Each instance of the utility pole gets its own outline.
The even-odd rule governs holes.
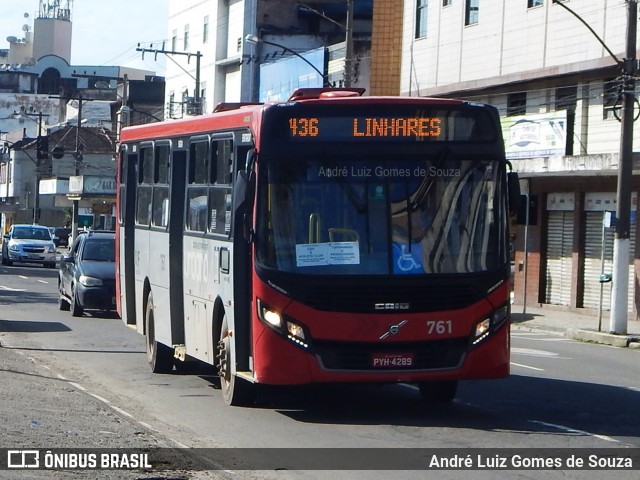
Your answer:
[[[81,144],[81,137],[80,132],[82,116],[82,93],[79,93],[78,99],[79,105],[78,109],[77,122],[76,136],[74,158],[75,172],[75,176],[79,176],[81,172],[81,165],[83,158]],[[74,198],[72,208],[72,231],[71,235],[73,242],[77,238],[79,214],[79,199]]]
[[[615,234],[614,239],[612,301],[610,317],[610,333],[619,334],[627,334],[629,268],[630,250],[630,219],[632,172],[633,133],[635,94],[635,80],[634,75],[637,71],[636,46],[637,8],[636,0],[627,0],[627,28],[625,57],[622,62],[621,97],[622,95],[621,134],[619,160]]]
[[[153,53],[157,56],[158,53],[164,54],[173,61],[169,55],[180,55],[187,56],[188,63],[193,55],[196,57],[196,62],[195,77],[185,69],[174,61],[174,63],[195,80],[194,102],[195,106],[195,115],[202,115],[202,108],[200,94],[200,70],[201,58],[203,54],[199,50],[195,53],[174,51],[164,49],[164,41],[161,49],[147,48],[140,47],[139,44],[136,50],[142,52],[142,56],[144,59],[144,53]]]
[[[40,192],[39,192],[42,163],[43,160],[47,160],[49,157],[48,144],[48,135],[42,135],[43,131],[43,116],[47,116],[49,115],[42,112],[34,113],[18,112],[14,112],[14,115],[23,116],[30,119],[30,117],[37,117],[37,120],[31,120],[37,122],[38,126],[38,131],[36,141],[36,157],[34,161],[35,165],[34,205],[33,211],[32,222],[34,225],[38,225],[40,220]]]
[[[622,61],[618,59],[591,27],[578,15],[560,0],[552,0],[553,3],[562,7],[582,22],[585,26],[596,38],[621,69],[619,98],[622,98],[621,115],[621,136],[619,150],[619,160],[616,203],[616,213],[612,281],[612,291],[609,333],[618,334],[627,334],[628,306],[629,302],[628,295],[630,248],[630,226],[633,148],[633,132],[635,96],[635,80],[634,76],[638,71],[636,54],[637,0],[625,0],[627,4],[627,24],[625,57]]]
[[[347,0],[346,38],[345,39],[346,46],[345,59],[345,81],[344,86],[348,88],[352,86],[353,78],[353,24],[354,4],[354,0]]]

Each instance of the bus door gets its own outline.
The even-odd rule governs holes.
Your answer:
[[[134,266],[136,197],[137,180],[136,176],[137,150],[136,146],[125,146],[120,152],[120,178],[118,214],[118,238],[117,245],[119,250],[118,259],[119,287],[118,298],[120,302],[120,312],[123,322],[127,325],[136,326]]]
[[[173,344],[185,344],[184,319],[183,283],[183,239],[186,180],[187,150],[173,150],[170,163],[170,174],[171,178],[170,185],[169,224],[169,293],[170,303],[171,333]]]

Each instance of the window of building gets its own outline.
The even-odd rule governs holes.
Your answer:
[[[183,49],[185,52],[188,51],[189,47],[189,24],[186,24],[184,28],[184,36]]]
[[[603,119],[614,119],[616,114],[615,110],[621,108],[621,100],[619,94],[619,84],[617,80],[611,79],[612,80],[605,81],[603,95]],[[618,116],[621,116],[618,111]]]
[[[577,100],[577,86],[569,86],[565,87],[560,87],[556,89],[555,96],[555,110],[575,109],[576,104]]]
[[[416,5],[416,17],[415,38],[421,38],[427,36],[427,22],[428,0],[417,0]]]
[[[452,0],[443,0],[442,5],[443,7],[448,6],[450,6],[452,4]]]
[[[518,92],[509,94],[507,100],[507,116],[511,116],[526,115],[526,108],[527,96],[526,92]]]
[[[540,6],[542,6],[544,0],[528,0],[527,7],[530,8]]]
[[[207,43],[208,42],[209,34],[209,17],[208,15],[204,17],[203,30],[203,43]]]
[[[477,24],[479,20],[479,0],[465,0],[465,25],[470,25]]]
[[[177,47],[177,30],[173,30],[172,32],[171,43],[171,47],[172,51],[175,51]]]

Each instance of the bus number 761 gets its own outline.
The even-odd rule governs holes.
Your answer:
[[[441,320],[442,321],[427,321],[427,326],[428,334],[438,334],[436,335],[451,334],[452,332],[452,323],[450,319],[445,321]]]

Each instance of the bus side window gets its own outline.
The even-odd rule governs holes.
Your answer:
[[[169,186],[168,188],[169,177],[170,149],[169,145],[157,145],[155,153],[154,180],[153,195],[153,203],[152,226],[167,227],[168,223]]]
[[[137,194],[137,202],[136,223],[140,225],[150,225],[152,192],[152,188],[148,186],[142,186],[138,188]]]
[[[209,188],[209,209],[210,215],[209,224],[210,232],[228,236],[231,231],[232,204],[231,199],[231,184],[233,164],[233,144],[231,140],[219,140],[212,142],[212,151],[213,153],[211,174],[212,184]]]
[[[209,146],[208,142],[199,141],[191,144],[189,151],[189,164],[186,215],[186,229],[203,233],[207,231],[207,187],[210,161],[209,160]]]
[[[142,184],[143,183],[151,184],[154,180],[154,164],[153,149],[149,147],[145,147],[140,150],[139,164],[138,179],[138,183]]]

